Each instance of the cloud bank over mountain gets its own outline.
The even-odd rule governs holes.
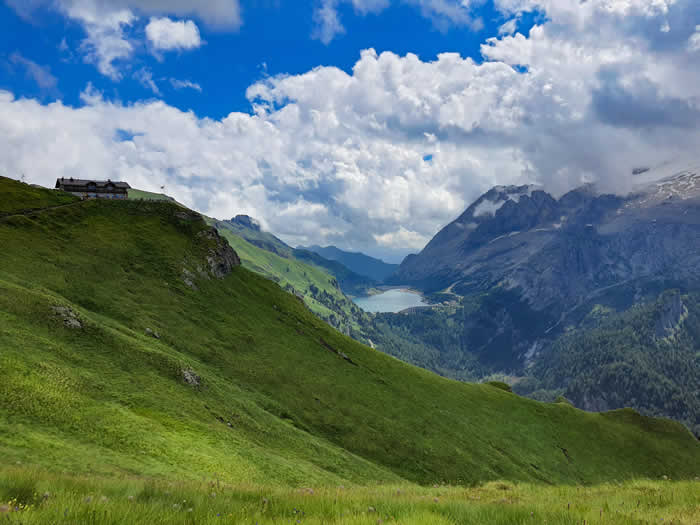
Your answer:
[[[379,255],[393,255],[419,249],[443,225],[453,219],[476,197],[495,184],[534,183],[558,194],[584,182],[596,181],[607,190],[625,192],[634,184],[632,169],[682,157],[700,149],[700,50],[699,39],[700,9],[694,0],[590,0],[582,4],[559,0],[496,0],[496,6],[508,22],[536,9],[547,17],[526,34],[515,32],[516,22],[482,44],[482,62],[447,52],[430,61],[386,52],[364,51],[350,74],[333,67],[319,67],[302,74],[268,77],[248,87],[251,113],[233,113],[220,120],[199,117],[158,100],[125,104],[109,101],[91,87],[84,90],[82,108],[19,98],[8,92],[0,92],[1,171],[47,185],[60,176],[125,179],[138,188],[157,189],[162,186],[178,200],[208,214],[225,218],[238,214],[252,215],[291,244],[334,244]],[[87,38],[97,64],[107,76],[121,74],[109,65],[132,52],[118,37],[119,30],[131,23],[135,2],[92,2],[91,8],[119,8],[107,22],[118,38],[102,49]],[[214,17],[217,7],[232,13],[235,3],[222,1],[200,8],[183,1],[166,10],[182,15]],[[163,6],[157,2],[138,3],[140,12],[156,12]]]

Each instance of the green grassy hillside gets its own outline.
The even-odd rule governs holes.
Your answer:
[[[167,202],[133,201],[90,201],[33,214],[0,218],[0,455],[6,463],[20,462],[54,470],[106,474],[125,474],[197,479],[215,475],[228,482],[300,485],[412,481],[422,483],[471,483],[499,479],[554,483],[593,482],[641,477],[694,477],[700,460],[700,445],[685,428],[675,422],[645,418],[629,410],[600,414],[583,413],[566,404],[542,404],[487,385],[456,383],[400,362],[343,336],[312,315],[300,301],[274,283],[238,266],[220,280],[208,269],[220,244],[202,218]],[[1,180],[0,196],[9,183]]]
[[[210,224],[215,225],[222,236],[226,238],[239,255],[244,267],[278,283],[285,290],[300,297],[313,313],[343,333],[361,341],[368,340],[364,329],[369,327],[369,317],[343,293],[336,278],[322,268],[303,262],[295,258],[291,249],[287,252],[283,251],[285,246],[280,242],[280,246],[271,251],[268,247],[273,243],[265,240],[263,244],[255,245],[254,240],[248,240],[242,237],[240,232],[231,223],[211,220]],[[272,235],[259,231],[261,242],[268,237],[275,239]]]
[[[17,213],[36,209],[69,204],[78,201],[78,198],[68,193],[61,191],[47,191],[46,189],[33,186],[9,179],[4,177],[0,177],[0,216],[12,213]]]
[[[231,232],[247,241],[254,246],[279,256],[284,259],[292,259],[318,269],[330,275],[336,282],[332,282],[333,288],[340,288],[344,294],[352,295],[365,295],[371,288],[375,287],[378,283],[368,278],[353,272],[339,262],[325,258],[314,252],[301,249],[294,249],[269,232],[261,230],[260,225],[253,219],[248,216],[242,215],[227,221],[215,221],[216,227],[221,230]],[[284,279],[284,275],[275,275],[275,277]],[[267,271],[273,270],[268,266]],[[334,293],[334,289],[329,291]]]
[[[131,200],[145,200],[164,201],[168,201],[173,202],[179,204],[175,199],[167,195],[162,193],[158,193],[150,192],[142,190],[134,189],[128,189],[128,198]]]
[[[208,224],[215,226],[236,250],[245,267],[276,282],[287,291],[301,297],[311,311],[346,335],[350,335],[362,342],[367,342],[368,338],[364,328],[368,326],[370,321],[364,312],[353,303],[344,293],[341,284],[348,284],[353,291],[366,289],[367,283],[338,263],[324,260],[319,256],[313,260],[303,252],[299,253],[270,233],[251,226],[252,219],[247,216],[241,216],[228,221],[221,221],[206,217]],[[131,189],[129,193],[129,199],[159,201],[166,200],[175,201],[166,195]],[[328,263],[325,268],[321,261]]]

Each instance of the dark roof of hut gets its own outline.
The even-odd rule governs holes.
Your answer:
[[[59,178],[56,183],[56,188],[59,188],[63,186],[79,187],[83,187],[87,189],[89,184],[93,183],[97,189],[105,189],[110,185],[118,189],[129,189],[131,188],[129,184],[125,182],[120,182],[108,180],[106,181],[89,180],[69,178]]]

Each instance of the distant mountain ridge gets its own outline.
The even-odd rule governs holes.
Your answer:
[[[269,251],[283,257],[288,258],[292,256],[293,249],[281,240],[271,233],[262,230],[259,222],[255,219],[247,215],[238,215],[227,221],[219,221],[220,223],[225,224],[228,229],[238,234],[252,244],[267,251]]]
[[[239,215],[227,221],[219,221],[218,224],[240,236],[253,245],[287,259],[295,259],[301,262],[314,266],[330,273],[335,279],[343,292],[353,295],[362,295],[370,288],[377,284],[373,279],[357,274],[338,261],[329,259],[310,251],[301,249],[294,249],[273,234],[262,230],[259,221],[247,215]]]
[[[445,330],[458,330],[452,341],[441,346],[441,356],[430,358],[434,369],[460,374],[465,369],[535,378],[515,391],[535,395],[560,392],[588,409],[634,406],[648,413],[674,416],[700,432],[700,358],[695,350],[700,347],[700,162],[688,165],[659,180],[653,169],[638,174],[640,181],[635,191],[626,196],[600,193],[590,184],[573,190],[557,199],[537,186],[502,186],[493,188],[470,205],[462,215],[442,229],[419,254],[407,257],[389,282],[409,284],[435,296],[459,298],[460,308],[437,323]],[[433,313],[425,313],[418,319],[405,321],[421,328]]]
[[[452,287],[452,291],[462,294],[487,289],[497,284],[511,290],[520,289],[528,303],[540,312],[552,306],[574,307],[580,299],[595,291],[631,278],[660,276],[673,271],[694,282],[700,277],[700,245],[696,242],[700,237],[700,171],[684,171],[669,179],[649,185],[628,197],[596,193],[590,185],[578,188],[557,199],[544,191],[527,186],[496,187],[482,196],[457,219],[441,230],[418,255],[406,259],[393,279],[417,285],[430,292]]]
[[[379,259],[367,255],[360,252],[348,252],[333,246],[322,247],[317,245],[307,247],[300,246],[299,249],[315,252],[325,258],[340,262],[352,271],[360,275],[363,275],[379,282],[383,282],[389,277],[399,268],[398,264],[387,263]]]

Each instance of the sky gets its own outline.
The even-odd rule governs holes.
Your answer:
[[[165,192],[198,211],[222,219],[247,213],[292,245],[330,244],[396,261],[421,249],[439,229],[488,189],[497,184],[534,184],[557,195],[583,183],[594,182],[603,190],[624,193],[634,186],[633,170],[700,155],[700,4],[695,0],[217,0],[0,0],[0,174],[52,187],[58,177],[123,180],[140,189]]]

